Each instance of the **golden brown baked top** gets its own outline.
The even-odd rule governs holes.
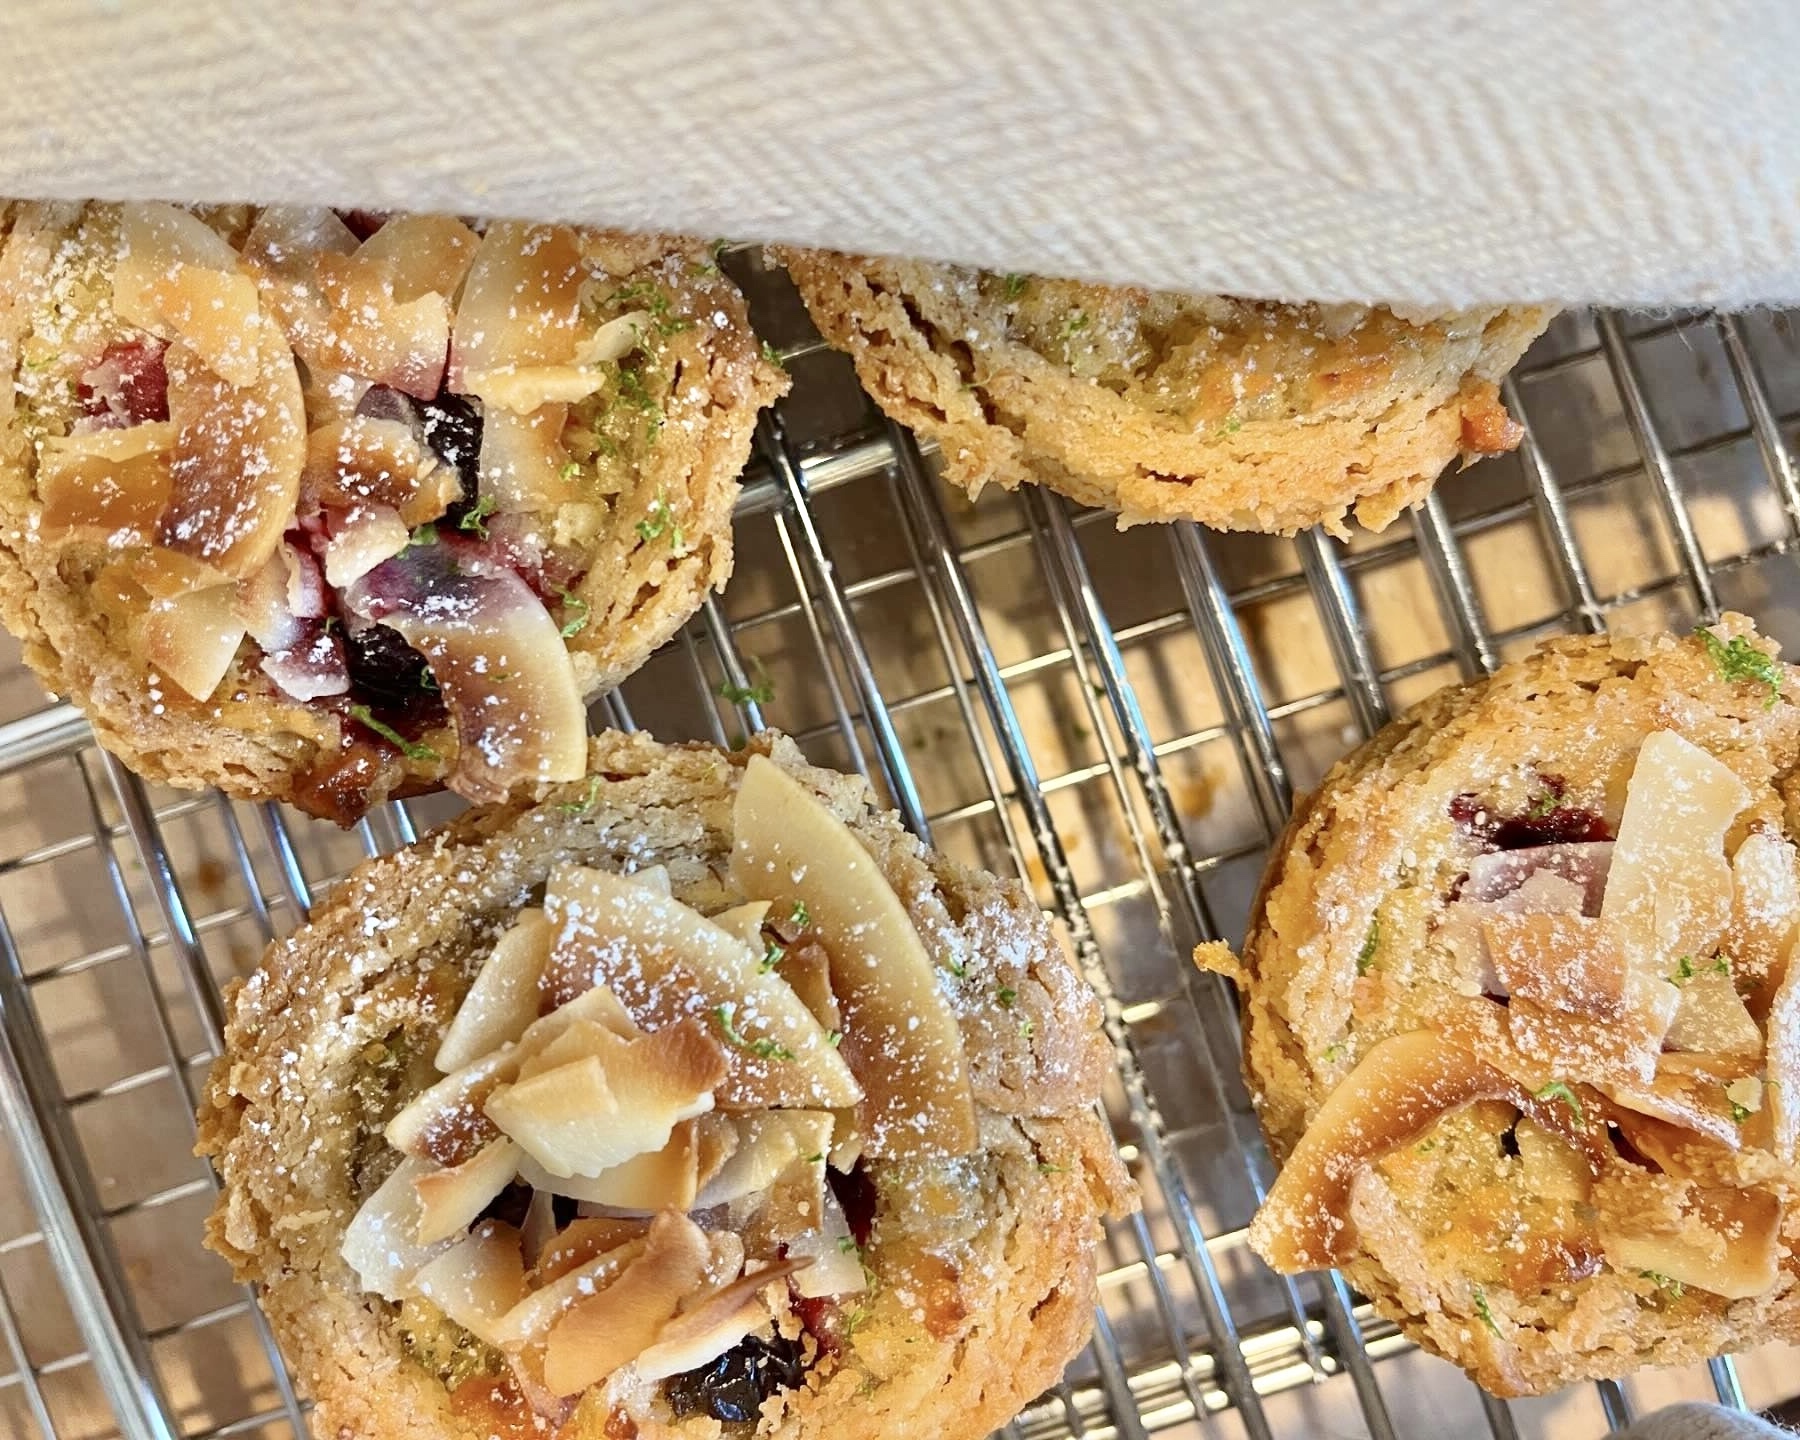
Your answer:
[[[1240,968],[1218,947],[1198,958],[1236,973],[1246,995],[1247,1071],[1282,1173],[1252,1228],[1252,1245],[1282,1271],[1340,1265],[1421,1341],[1461,1362],[1496,1393],[1519,1393],[1800,1333],[1800,1176],[1795,1147],[1800,1125],[1800,883],[1791,819],[1800,793],[1800,677],[1741,616],[1690,636],[1555,641],[1483,682],[1440,692],[1339,765],[1299,811],[1275,853]]]
[[[1187,518],[1220,528],[1288,532],[1320,522],[1338,531],[1349,508],[1374,529],[1420,498],[1448,462],[1513,449],[1521,433],[1498,402],[1497,383],[1551,317],[1546,309],[1508,308],[1403,317],[1384,307],[1286,305],[989,272],[942,264],[785,249],[780,252],[824,338],[852,356],[866,389],[890,415],[938,442],[947,476],[975,493],[987,484],[1043,483],[1076,499],[1120,511],[1122,523]]]
[[[1091,1109],[1106,1061],[1095,1004],[1024,892],[930,856],[850,780],[806,768],[785,739],[759,738],[747,756],[608,734],[592,742],[592,776],[535,806],[473,815],[423,844],[351,874],[307,928],[276,946],[238,996],[202,1111],[202,1142],[225,1181],[208,1240],[265,1289],[265,1307],[329,1423],[352,1435],[486,1436],[485,1426],[586,1434],[717,1434],[715,1421],[766,1419],[781,1434],[881,1435],[899,1414],[937,1415],[940,1434],[983,1434],[1051,1380],[1086,1333],[1097,1217],[1130,1194]]]
[[[730,508],[756,410],[784,387],[748,330],[741,298],[704,248],[686,241],[434,216],[356,217],[358,229],[329,210],[133,206],[9,206],[0,213],[0,365],[13,381],[0,401],[0,499],[7,616],[45,677],[95,713],[104,738],[156,775],[282,797],[348,822],[380,796],[446,784],[477,800],[581,773],[587,699],[622,679],[730,573]]]

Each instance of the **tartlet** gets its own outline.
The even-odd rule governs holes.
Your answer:
[[[786,388],[748,327],[743,300],[703,246],[684,240],[431,216],[369,217],[318,210],[0,203],[0,613],[46,684],[84,709],[104,744],[147,778],[290,802],[348,824],[381,799],[447,785],[478,801],[582,773],[586,702],[638,667],[731,572],[731,512],[757,411]]]
[[[1523,433],[1498,400],[1498,384],[1555,312],[1531,306],[1403,316],[1386,307],[1287,305],[988,272],[948,264],[778,249],[822,337],[852,358],[865,389],[888,415],[938,444],[945,477],[976,495],[990,481],[1009,489],[1031,482],[1119,514],[1120,524],[1188,519],[1219,529],[1290,533],[1319,523],[1342,535],[1347,512],[1375,531],[1421,499],[1448,464],[1514,449]]]
[[[326,1433],[344,1440],[485,1440],[489,1433],[659,1437],[984,1435],[1054,1380],[1091,1325],[1099,1218],[1136,1202],[1094,1108],[1107,1060],[1097,1004],[1026,892],[929,853],[854,780],[808,767],[785,738],[765,734],[738,753],[606,733],[592,741],[589,776],[539,803],[474,812],[402,853],[359,867],[238,991],[201,1109],[201,1143],[224,1182],[207,1238],[260,1298]]]
[[[1793,835],[1800,792],[1800,675],[1739,615],[1690,637],[1558,639],[1482,681],[1438,692],[1339,764],[1301,805],[1275,850],[1240,963],[1221,946],[1201,947],[1197,960],[1236,976],[1245,996],[1246,1074],[1281,1173],[1250,1231],[1252,1247],[1284,1273],[1336,1265],[1418,1343],[1461,1364],[1496,1395],[1528,1394],[1642,1365],[1686,1363],[1774,1338],[1800,1341],[1800,952],[1800,881]]]

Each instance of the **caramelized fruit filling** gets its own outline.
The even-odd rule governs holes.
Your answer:
[[[663,272],[690,257],[634,258],[631,273],[612,275],[570,229],[495,222],[480,233],[447,216],[363,217],[360,232],[329,210],[270,209],[215,225],[172,205],[134,204],[95,213],[64,255],[58,319],[23,342],[24,422],[38,453],[39,538],[88,578],[164,704],[225,707],[259,689],[336,716],[346,740],[313,783],[320,805],[354,819],[356,771],[367,751],[404,779],[444,780],[472,799],[498,799],[514,782],[571,780],[582,771],[584,673],[575,661],[588,616],[587,561],[596,537],[619,528],[682,554],[686,544],[671,496],[637,494],[680,363],[668,354],[672,336],[718,319],[687,316]]]
[[[756,899],[704,915],[674,896],[661,868],[624,875],[566,863],[552,870],[541,898],[500,935],[466,991],[434,1058],[441,1078],[395,1113],[383,1132],[400,1161],[348,1226],[341,1251],[366,1290],[402,1307],[407,1332],[447,1319],[467,1340],[458,1353],[489,1356],[514,1404],[557,1424],[594,1387],[655,1385],[672,1415],[704,1413],[726,1423],[754,1422],[765,1400],[850,1343],[846,1316],[879,1280],[869,1263],[875,1195],[867,1163],[962,1155],[978,1144],[961,1038],[932,962],[894,891],[849,828],[787,773],[760,755],[749,760],[733,809],[732,881]],[[492,1383],[467,1390],[488,1409],[499,1403]],[[792,961],[816,949],[828,959],[816,969]]]
[[[1448,1270],[1526,1300],[1607,1268],[1667,1301],[1689,1289],[1735,1299],[1762,1293],[1776,1282],[1781,1202],[1755,1149],[1793,1164],[1795,1123],[1769,1102],[1800,1082],[1800,967],[1793,959],[1800,909],[1794,844],[1761,823],[1740,834],[1752,794],[1728,766],[1673,732],[1659,731],[1642,742],[1616,823],[1576,799],[1562,777],[1534,775],[1526,813],[1497,815],[1474,794],[1454,798],[1449,817],[1466,843],[1467,867],[1433,920],[1427,943],[1450,955],[1458,993],[1424,1010],[1374,1016],[1389,955],[1365,945],[1350,1027],[1381,1024],[1313,1117],[1256,1221],[1257,1249],[1283,1270],[1344,1262],[1359,1244],[1353,1199],[1359,1179],[1374,1170]]]

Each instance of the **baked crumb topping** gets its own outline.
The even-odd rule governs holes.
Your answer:
[[[395,1304],[418,1353],[480,1410],[501,1403],[484,1374],[506,1378],[511,1401],[558,1425],[588,1391],[660,1389],[671,1413],[753,1421],[763,1400],[842,1350],[861,1300],[879,1280],[862,1255],[872,1212],[862,1160],[946,1162],[980,1144],[962,1038],[929,953],[875,859],[821,802],[767,757],[751,757],[732,807],[730,882],[741,901],[705,915],[677,898],[659,866],[624,874],[564,863],[497,939],[444,1029],[432,1063],[439,1078],[405,1102],[383,1131],[400,1162],[364,1203],[345,1233],[342,1253],[365,1289]],[[444,1343],[444,1322],[465,1339]]]
[[[160,204],[90,206],[56,248],[7,399],[27,443],[37,504],[29,541],[50,550],[63,577],[85,586],[111,637],[138,662],[157,706],[241,717],[255,695],[280,701],[279,724],[319,742],[322,755],[298,798],[347,822],[366,804],[370,771],[386,769],[391,789],[444,782],[475,801],[582,774],[584,697],[600,674],[590,616],[615,576],[593,571],[643,549],[676,564],[695,542],[684,497],[647,480],[685,372],[706,375],[704,341],[735,324],[709,287],[729,284],[684,247],[501,221],[477,229],[449,216],[373,217],[360,235],[329,209],[187,210]]]

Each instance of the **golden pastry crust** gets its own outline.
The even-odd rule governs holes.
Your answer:
[[[1257,1250],[1285,1270],[1316,1266],[1324,1250],[1414,1341],[1459,1363],[1496,1395],[1536,1394],[1575,1380],[1620,1375],[1644,1364],[1679,1364],[1800,1333],[1800,1172],[1780,1100],[1800,1063],[1800,962],[1787,958],[1799,912],[1791,841],[1800,778],[1800,668],[1779,664],[1743,617],[1727,616],[1714,636],[1555,640],[1483,681],[1440,690],[1337,765],[1297,810],[1273,851],[1240,962],[1220,946],[1202,947],[1195,959],[1234,977],[1244,994],[1245,1072],[1270,1146],[1286,1167],[1309,1139],[1299,1172],[1316,1180],[1277,1188],[1251,1232]],[[1495,999],[1496,978],[1467,967],[1456,908],[1482,896],[1474,866],[1547,864],[1545,845],[1559,845],[1577,882],[1590,855],[1606,855],[1598,884],[1618,884],[1617,833],[1628,788],[1651,735],[1707,770],[1720,763],[1749,795],[1725,834],[1717,867],[1751,840],[1777,863],[1759,911],[1740,859],[1728,923],[1702,953],[1656,959],[1653,994],[1674,997],[1702,982],[1723,984],[1740,1025],[1754,1022],[1752,1054],[1726,1058],[1652,1036],[1646,1054],[1632,1049],[1632,1006],[1572,993],[1573,951],[1532,952],[1540,971],[1511,971],[1511,1000]],[[1774,1225],[1769,1274],[1730,1298],[1631,1255],[1614,1236],[1677,1236],[1743,1253],[1747,1230],[1727,1247],[1699,1225],[1715,1201]],[[1317,1123],[1329,1097],[1373,1094],[1371,1072],[1406,1051],[1394,1038],[1424,1039],[1474,1080],[1450,1110],[1364,1112],[1349,1131]],[[1615,926],[1614,912],[1590,895],[1578,912],[1485,917],[1489,947],[1508,925]],[[1355,1146],[1377,1134],[1371,1159],[1314,1168],[1326,1129]],[[1646,1114],[1650,1092],[1683,1101],[1678,1125]],[[1345,1191],[1335,1211],[1320,1188]]]
[[[984,485],[1043,484],[1082,503],[1119,511],[1121,525],[1190,518],[1217,529],[1291,533],[1319,523],[1342,535],[1347,511],[1375,531],[1422,498],[1449,462],[1514,448],[1521,433],[1498,401],[1497,385],[1554,313],[1541,307],[1489,308],[1408,322],[1384,308],[1287,306],[983,272],[949,265],[788,249],[778,250],[824,339],[852,357],[864,387],[889,416],[938,443],[946,476],[976,495]]]
[[[0,202],[0,616],[23,643],[25,658],[47,686],[85,711],[102,743],[145,777],[187,788],[216,787],[241,797],[285,800],[348,824],[381,799],[437,788],[456,772],[457,732],[447,719],[430,728],[425,747],[408,753],[348,717],[345,704],[293,698],[259,668],[260,648],[246,639],[222,682],[202,701],[155,674],[128,640],[129,616],[96,596],[95,579],[119,553],[117,538],[47,534],[38,476],[45,443],[95,425],[88,381],[109,347],[151,337],[117,318],[110,293],[122,251],[120,206]],[[639,387],[614,406],[648,441],[623,454],[595,421],[595,444],[612,446],[613,467],[584,452],[597,502],[545,514],[538,539],[578,559],[579,568],[559,599],[554,577],[539,586],[562,627],[579,694],[590,699],[619,683],[667,639],[731,573],[731,515],[757,412],[786,390],[786,378],[762,356],[739,293],[699,243],[672,237],[568,231],[591,284],[611,284],[626,298],[600,307],[652,306],[647,344],[668,388],[653,400]],[[367,377],[310,370],[301,358],[308,431],[343,417],[368,385]],[[244,256],[263,211],[222,207],[202,212],[207,224]],[[272,296],[270,278],[245,259],[260,288],[263,314],[295,332]]]
[[[201,1103],[199,1152],[213,1157],[224,1187],[207,1229],[208,1243],[262,1290],[262,1303],[327,1432],[340,1440],[486,1440],[488,1426],[407,1352],[393,1306],[364,1294],[339,1252],[347,1221],[393,1163],[380,1129],[419,1083],[407,1078],[408,1055],[429,1055],[491,940],[561,859],[614,869],[665,864],[676,896],[710,911],[734,902],[723,877],[735,791],[748,755],[609,733],[591,741],[592,785],[568,785],[545,802],[472,813],[405,852],[360,866],[322,902],[309,925],[271,948],[260,970],[231,997],[226,1043]],[[982,1147],[965,1159],[869,1162],[879,1201],[866,1261],[883,1282],[835,1368],[816,1366],[803,1390],[777,1392],[758,1434],[878,1438],[905,1422],[935,1436],[982,1436],[1052,1382],[1085,1338],[1095,1300],[1094,1248],[1100,1215],[1136,1204],[1132,1189],[1092,1109],[1107,1062],[1097,1006],[1026,892],[927,852],[854,779],[807,767],[790,741],[771,733],[750,742],[822,799],[876,858],[938,965],[961,973],[947,988],[965,1041]],[[653,1387],[614,1387],[587,1395],[561,1434],[580,1440],[626,1432],[646,1437],[718,1435],[718,1423],[702,1415],[675,1422]]]

